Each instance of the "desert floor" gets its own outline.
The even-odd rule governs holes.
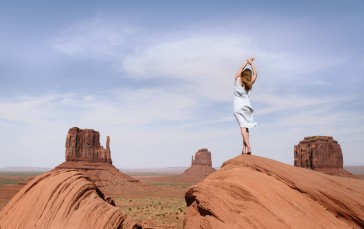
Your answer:
[[[137,172],[127,173],[144,183],[154,186],[159,187],[161,191],[157,193],[151,193],[147,192],[140,194],[130,193],[123,196],[115,197],[113,198],[117,206],[130,216],[143,225],[143,228],[152,228],[156,229],[161,228],[183,228],[183,221],[186,205],[184,198],[185,191],[196,182],[179,182],[175,179],[179,173],[151,172],[142,172]],[[31,178],[41,174],[42,172],[0,172],[0,211],[6,204]],[[364,166],[352,166],[350,167],[345,167],[345,169],[364,180]]]

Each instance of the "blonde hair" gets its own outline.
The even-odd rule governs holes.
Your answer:
[[[242,85],[246,90],[247,91],[253,90],[252,89],[252,71],[249,69],[244,69],[246,70],[242,71],[241,75],[240,78],[241,76],[241,81]]]

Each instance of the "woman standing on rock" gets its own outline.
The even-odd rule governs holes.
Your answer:
[[[250,56],[243,64],[237,73],[235,77],[234,92],[234,96],[233,111],[241,129],[241,133],[243,138],[243,145],[242,154],[246,153],[250,155],[251,153],[251,148],[249,140],[249,129],[257,125],[258,124],[254,122],[253,111],[248,94],[251,90],[254,83],[257,77],[256,69],[253,62],[254,58]],[[247,65],[251,65],[252,70],[246,68]]]

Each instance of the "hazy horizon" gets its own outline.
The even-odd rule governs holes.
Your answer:
[[[116,168],[122,171],[120,172],[152,172],[156,171],[160,172],[161,171],[166,172],[170,171],[171,172],[182,172],[186,169],[190,167],[190,164],[189,166],[185,166],[159,167],[153,167],[137,168],[139,167],[131,168]],[[52,168],[40,167],[18,167],[14,166],[16,167],[6,167],[0,168],[0,172],[34,172],[39,172],[46,171],[54,169],[52,166]],[[344,165],[344,169],[347,168],[356,169],[354,168],[364,169],[364,165],[352,165],[348,166]],[[215,169],[219,169],[220,167],[219,165],[218,167],[214,167]]]
[[[361,152],[364,148],[364,53],[363,40],[364,2],[359,0],[337,1],[205,1],[112,1],[108,2],[88,1],[48,1],[3,1],[0,10],[0,27],[3,32],[0,38],[0,142],[2,159],[0,167],[28,166],[53,168],[64,161],[66,136],[69,128],[74,127],[93,129],[100,132],[101,145],[105,146],[106,136],[110,136],[112,163],[118,168],[136,168],[189,166],[193,154],[201,148],[208,148],[212,155],[213,167],[219,167],[225,161],[240,154],[242,146],[240,131],[232,111],[234,75],[247,56],[255,56],[258,78],[250,95],[258,126],[251,130],[252,153],[293,165],[293,147],[306,136],[320,135],[333,137],[341,145],[345,166],[364,165],[364,158]]]

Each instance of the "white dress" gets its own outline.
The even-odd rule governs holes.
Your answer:
[[[258,124],[254,121],[254,117],[253,113],[254,111],[251,105],[248,93],[245,88],[241,86],[240,79],[240,77],[238,77],[234,85],[234,97],[233,108],[233,112],[238,122],[240,127],[248,128],[252,128]]]

